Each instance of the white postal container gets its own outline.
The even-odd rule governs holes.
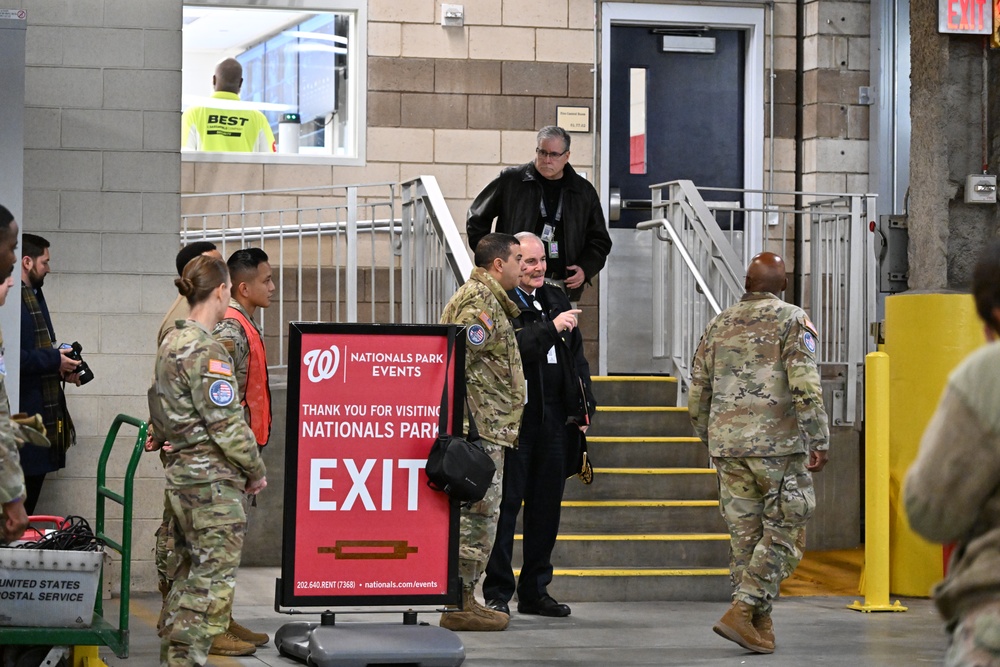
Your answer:
[[[91,552],[0,548],[0,626],[88,628],[92,625],[94,607],[104,552]]]

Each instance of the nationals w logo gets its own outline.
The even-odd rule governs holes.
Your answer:
[[[328,349],[317,349],[308,351],[303,357],[303,361],[307,367],[309,380],[314,383],[332,378],[336,374],[340,361],[340,350],[335,344]]]

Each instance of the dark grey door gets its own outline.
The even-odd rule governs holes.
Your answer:
[[[744,143],[746,44],[746,31],[715,29],[685,34],[670,26],[611,26],[610,41],[608,120],[607,185],[612,193],[618,188],[623,203],[649,201],[651,184],[686,178],[699,186],[743,188],[746,165]],[[623,209],[618,220],[609,220],[614,247],[602,279],[607,281],[606,359],[608,373],[670,373],[668,361],[653,357],[651,305],[651,232],[634,230],[637,223],[651,218],[648,208]],[[711,53],[663,51],[663,37],[715,38]],[[739,193],[711,193],[710,200],[739,199]],[[671,39],[674,48],[691,40]],[[708,39],[693,40],[697,46],[706,47]]]
[[[667,27],[613,26],[611,34],[611,70],[609,186],[620,189],[622,200],[649,200],[649,184],[687,178],[700,186],[741,188],[744,184],[744,108],[745,32],[738,30],[706,30],[691,34]],[[638,221],[650,218],[645,212],[624,210],[619,221],[611,222],[611,226],[633,228]],[[665,48],[689,48],[695,44],[705,49],[714,40],[714,53],[663,52],[665,38],[676,43]],[[697,43],[684,38],[697,37]]]

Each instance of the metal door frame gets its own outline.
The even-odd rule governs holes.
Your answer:
[[[765,41],[765,6],[746,7],[605,2],[601,7],[600,127],[599,180],[601,200],[608,218],[609,186],[609,151],[611,26],[660,24],[666,26],[706,26],[713,29],[737,29],[746,31],[746,68],[744,82],[744,187],[748,190],[762,190],[764,186],[764,114],[765,70],[764,63]],[[607,374],[608,325],[607,308],[600,307],[599,373]],[[747,193],[743,204],[749,207],[762,206],[762,195],[758,193]],[[600,304],[608,304],[610,285],[603,275],[600,284]],[[715,184],[695,184],[709,186]]]

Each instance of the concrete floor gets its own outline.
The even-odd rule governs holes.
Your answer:
[[[563,620],[513,614],[509,629],[496,633],[460,633],[469,667],[494,667],[518,665],[617,667],[683,665],[755,665],[771,667],[817,665],[888,666],[942,663],[946,640],[942,624],[929,599],[902,599],[909,611],[901,613],[861,613],[844,608],[855,598],[843,597],[785,597],[776,603],[773,615],[778,645],[774,655],[754,655],[712,633],[711,626],[725,610],[725,604],[698,602],[573,603],[573,614]],[[270,633],[273,641],[249,658],[213,657],[208,663],[214,667],[249,667],[303,664],[279,655],[273,644],[274,632],[287,622],[319,620],[317,615],[282,616],[273,612],[273,586],[279,568],[244,568],[239,572],[235,617],[249,627]],[[159,646],[154,627],[159,607],[159,596],[142,595],[132,598],[130,658],[122,661],[102,649],[102,658],[111,666],[129,665],[156,666]],[[399,623],[401,614],[338,614],[338,622]],[[428,612],[418,619],[436,625],[440,614]]]

